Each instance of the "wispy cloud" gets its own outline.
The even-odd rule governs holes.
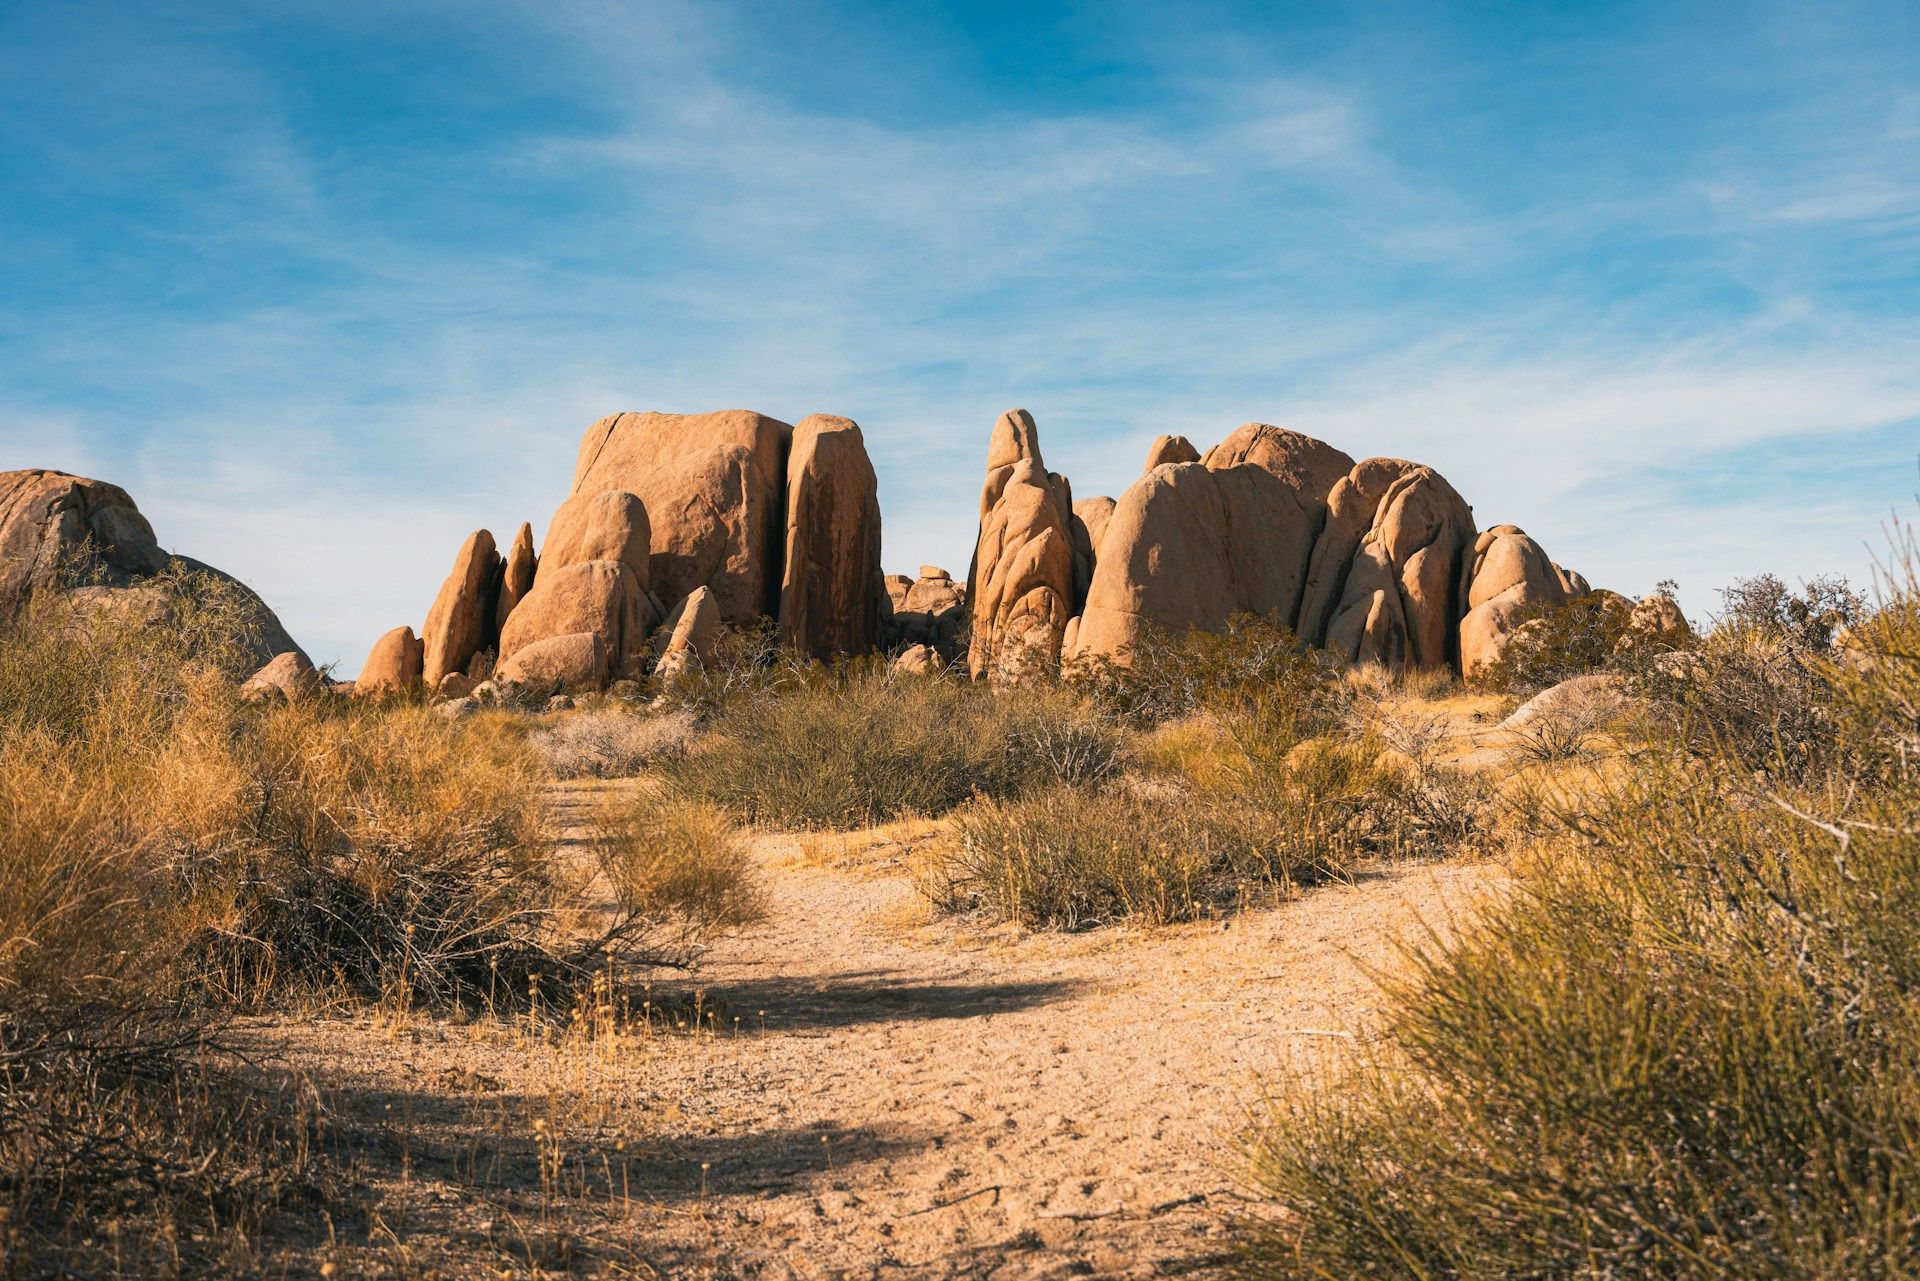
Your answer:
[[[1911,308],[1918,99],[1859,32],[1811,48],[1789,12],[1736,38],[1676,14],[1643,30],[1599,14],[1577,32],[1462,10],[1399,23],[1388,41],[1360,15],[1217,12],[1207,27],[1148,8],[1006,14],[1021,30],[984,32],[949,16],[679,5],[431,3],[166,13],[11,11],[0,22],[0,157],[30,179],[26,198],[0,194],[0,466],[53,465],[102,474],[133,489],[168,544],[243,575],[318,654],[354,664],[380,630],[420,618],[466,531],[543,522],[564,493],[579,431],[612,409],[753,406],[788,418],[830,409],[862,420],[881,474],[890,566],[966,562],[985,436],[995,413],[1019,402],[1039,415],[1048,458],[1083,494],[1122,489],[1161,430],[1210,441],[1248,418],[1287,422],[1361,454],[1416,456],[1448,473],[1488,521],[1514,519],[1595,579],[1638,590],[1672,572],[1700,591],[1733,574],[1850,557],[1912,477],[1819,470],[1794,494],[1749,475],[1798,440],[1880,455],[1920,411],[1920,319]],[[1675,485],[1688,470],[1719,469],[1712,487]]]

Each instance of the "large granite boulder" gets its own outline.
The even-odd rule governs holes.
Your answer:
[[[1517,631],[1538,609],[1561,603],[1571,596],[1568,579],[1535,541],[1516,526],[1503,523],[1478,535],[1468,579],[1467,611],[1460,624],[1459,652],[1462,674],[1470,679],[1499,660]]]
[[[987,474],[981,497],[979,534],[968,582],[970,619],[969,670],[974,677],[1016,678],[1031,669],[1056,667],[1075,592],[1071,494],[1063,478],[1047,473],[1040,452],[1035,422],[1024,409],[1004,413],[996,423],[990,443]]]
[[[812,657],[865,653],[878,645],[886,591],[880,562],[881,524],[876,477],[857,424],[845,418],[813,414],[795,427],[786,476],[786,538],[778,620],[785,641]]]
[[[159,547],[153,530],[125,490],[106,482],[42,468],[0,472],[0,632],[4,632],[39,593],[80,588],[105,608],[124,599],[143,615],[153,615],[179,584],[166,573],[171,565],[221,584],[236,608],[241,658],[257,668],[282,653],[303,654],[272,611],[251,589],[223,572],[190,557],[169,554]]]
[[[427,615],[422,634],[424,648],[423,679],[429,688],[436,688],[449,673],[464,672],[477,654],[494,646],[498,638],[494,630],[505,563],[497,553],[491,532],[481,529],[470,535],[462,546]]]
[[[507,617],[531,589],[538,565],[538,560],[534,548],[531,525],[523,522],[506,557],[502,583],[495,619],[495,633],[504,628]]]
[[[1326,629],[1325,647],[1358,663],[1375,663],[1396,670],[1407,666],[1437,670],[1457,662],[1457,624],[1461,615],[1475,534],[1471,509],[1449,483],[1428,467],[1414,466],[1404,469],[1382,495],[1352,563]]]
[[[623,413],[605,417],[590,427],[581,443],[571,494],[575,498],[617,489],[637,496],[650,519],[651,589],[670,609],[699,586],[708,586],[725,623],[746,627],[777,614],[786,529],[785,469],[793,429],[787,424],[750,410],[703,414]]]
[[[1297,606],[1321,513],[1319,505],[1262,465],[1164,464],[1141,478],[1122,496],[1105,527],[1091,585],[1069,657],[1126,662],[1149,627],[1177,636],[1191,629],[1218,631],[1237,613],[1291,620]]]

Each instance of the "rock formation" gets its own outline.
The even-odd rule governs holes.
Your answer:
[[[325,690],[325,680],[303,653],[296,650],[279,653],[240,686],[241,696],[251,702],[278,698],[291,702],[305,700]]]
[[[621,413],[596,421],[582,440],[571,490],[552,518],[536,557],[531,528],[523,525],[506,560],[466,547],[428,619],[423,677],[435,689],[439,677],[468,665],[475,680],[489,674],[475,657],[497,647],[496,679],[579,689],[645,677],[657,659],[647,642],[662,620],[698,619],[704,632],[776,621],[790,642],[811,656],[865,652],[880,642],[890,603],[879,565],[880,518],[876,479],[857,423],[822,414],[804,420],[798,428],[747,410],[697,415]],[[467,625],[482,598],[490,600],[490,628]]]
[[[777,613],[785,535],[785,471],[793,429],[787,424],[750,410],[703,414],[621,413],[598,420],[583,437],[570,497],[592,496],[611,489],[636,495],[651,518],[651,587],[670,609],[699,586],[708,586],[726,624],[746,627]]]
[[[538,563],[535,553],[531,525],[523,521],[507,556],[494,628],[496,634],[504,628],[507,617],[531,589]]]
[[[1469,578],[1467,609],[1458,629],[1462,673],[1471,678],[1498,660],[1531,610],[1560,603],[1570,596],[1567,579],[1536,542],[1515,525],[1499,525],[1477,536]]]
[[[974,676],[1017,677],[1031,664],[1056,666],[1075,595],[1071,495],[1063,479],[1044,470],[1034,421],[1024,409],[1004,413],[995,425],[989,449],[987,476],[980,503],[980,529],[968,581],[970,622],[969,667]]]
[[[1201,460],[1200,454],[1184,435],[1160,435],[1150,447],[1142,474],[1147,473],[1164,464],[1196,462]]]
[[[887,599],[880,562],[881,526],[876,477],[857,424],[844,418],[814,414],[795,427],[787,471],[786,538],[778,617],[782,638],[812,657],[866,653],[879,642],[883,601]]]
[[[248,661],[260,666],[283,652],[303,655],[271,609],[250,589],[231,576],[191,558],[167,553],[158,546],[153,530],[125,490],[105,482],[42,468],[0,472],[0,633],[10,626],[36,595],[82,585],[103,604],[128,600],[146,607],[164,605],[181,584],[166,574],[170,564],[223,585],[239,615],[239,638]]]
[[[663,683],[669,683],[685,675],[703,668],[712,661],[723,622],[714,594],[704,587],[697,589],[680,604],[662,627],[655,642],[658,659],[655,673]]]
[[[411,626],[402,626],[385,633],[376,642],[362,666],[355,687],[356,696],[373,698],[396,695],[412,690],[422,682],[424,667],[424,646],[416,637]]]
[[[1475,534],[1471,509],[1445,479],[1427,467],[1408,465],[1381,496],[1367,533],[1353,561],[1326,630],[1325,647],[1356,662],[1373,662],[1395,669],[1410,666],[1434,670],[1454,664],[1458,651],[1457,628]]]
[[[436,688],[448,673],[463,672],[477,653],[491,645],[505,563],[497,554],[491,532],[481,529],[470,535],[457,554],[453,567],[430,608],[422,633],[424,649],[423,678],[429,688]]]
[[[1319,515],[1294,489],[1262,466],[1185,463],[1162,465],[1140,479],[1121,497],[1106,527],[1071,656],[1124,661],[1150,626],[1176,636],[1191,629],[1220,630],[1236,614],[1270,615],[1290,624],[1298,601]]]
[[[917,579],[901,575],[888,576],[888,588],[893,607],[885,635],[885,647],[890,650],[921,645],[935,652],[945,664],[958,656],[961,631],[965,622],[966,597],[963,588],[953,581],[947,570],[936,566],[921,565]]]

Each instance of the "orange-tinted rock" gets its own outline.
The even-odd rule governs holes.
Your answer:
[[[610,665],[610,654],[602,637],[597,632],[585,631],[545,637],[522,647],[501,662],[496,678],[501,682],[557,689],[595,689],[606,683]]]
[[[1178,435],[1163,435],[1157,437],[1150,447],[1142,473],[1151,472],[1155,467],[1166,464],[1196,462],[1201,460],[1200,454],[1186,437]]]
[[[712,661],[724,625],[717,603],[710,590],[699,588],[683,600],[661,627],[653,642],[657,659],[655,674],[658,679],[669,684],[690,672],[700,670]]]
[[[997,421],[989,448],[988,472],[981,499],[979,535],[969,576],[969,611],[972,623],[968,665],[974,677],[1014,678],[1031,668],[1050,669],[1058,665],[1061,644],[1074,599],[1074,565],[1070,492],[1062,479],[1047,472],[1040,455],[1035,424],[1025,410],[1011,410]]]
[[[592,561],[610,561],[624,564],[631,570],[643,590],[651,585],[651,535],[650,516],[641,500],[633,492],[608,490],[590,494],[577,494],[562,504],[549,524],[541,560],[543,568],[559,569]]]
[[[422,637],[424,646],[423,678],[429,688],[437,688],[442,679],[451,672],[462,672],[477,652],[494,644],[493,631],[505,561],[497,555],[492,534],[483,528],[468,536],[427,615]]]
[[[1263,468],[1295,490],[1308,510],[1325,506],[1334,487],[1354,469],[1354,460],[1336,447],[1301,433],[1257,422],[1241,426],[1207,452],[1202,461],[1212,470],[1249,464]]]
[[[868,652],[879,642],[885,590],[880,562],[881,524],[876,477],[857,424],[845,418],[814,414],[795,427],[787,470],[786,541],[778,620],[782,635],[789,644],[814,657]]]
[[[574,496],[621,490],[639,497],[651,524],[651,589],[671,608],[700,585],[709,586],[724,621],[744,627],[776,614],[785,536],[784,473],[791,426],[750,410],[691,415],[629,413],[612,415],[593,424],[582,441],[572,489]]]
[[[410,626],[402,626],[385,633],[377,640],[361,669],[356,685],[356,694],[365,697],[389,696],[409,691],[421,683],[424,666],[424,647]]]
[[[531,589],[539,562],[535,554],[530,523],[523,523],[518,532],[506,558],[499,601],[496,611],[494,630],[496,634],[504,627],[507,617]]]
[[[112,608],[124,605],[149,614],[163,609],[176,594],[174,581],[164,575],[171,564],[215,582],[228,595],[236,615],[238,640],[250,660],[260,665],[280,654],[301,652],[273,612],[249,587],[219,570],[186,556],[170,555],[158,546],[153,530],[125,490],[105,482],[42,468],[0,472],[0,631],[10,624],[36,594],[83,582],[95,605]]]
[[[1097,564],[1100,542],[1116,505],[1115,500],[1104,495],[1075,501],[1072,505],[1071,530],[1074,554],[1075,578],[1073,609],[1076,616],[1083,608]]]
[[[241,686],[240,694],[251,702],[280,696],[290,702],[303,700],[321,692],[324,683],[320,675],[305,655],[297,651],[290,651],[275,656]]]
[[[602,677],[607,680],[622,676],[643,651],[653,614],[632,566],[619,560],[591,560],[557,567],[551,560],[542,565],[532,590],[510,616],[500,639],[501,670],[504,676],[509,661],[534,644],[587,631],[600,637],[607,666]],[[515,664],[512,670],[521,670],[525,664]]]
[[[1290,621],[1298,602],[1320,514],[1318,500],[1304,500],[1296,489],[1264,466],[1242,465],[1215,468],[1200,463],[1161,466],[1140,479],[1121,497],[1103,533],[1098,561],[1071,657],[1097,657],[1125,663],[1149,626],[1176,637],[1192,629],[1219,631],[1234,615],[1244,613]]]

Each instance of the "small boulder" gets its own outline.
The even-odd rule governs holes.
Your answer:
[[[320,692],[324,686],[324,680],[305,655],[297,651],[289,651],[275,656],[241,686],[240,695],[249,701],[283,698],[290,702],[300,701]]]
[[[908,676],[935,675],[944,669],[939,657],[932,648],[924,644],[914,644],[901,651],[890,663],[890,672],[897,676]]]
[[[669,683],[693,670],[699,670],[712,661],[722,625],[718,603],[713,593],[703,587],[695,590],[670,615],[655,637],[656,676]]]
[[[551,691],[593,689],[604,683],[609,657],[605,642],[596,631],[582,631],[539,639],[518,649],[502,663],[499,678],[503,684],[522,685]]]
[[[1179,463],[1199,462],[1202,456],[1185,436],[1163,434],[1156,438],[1149,450],[1143,470],[1143,475],[1161,465]]]
[[[448,700],[437,704],[434,708],[435,713],[450,721],[458,720],[472,715],[481,709],[477,700],[469,696]]]
[[[435,697],[440,700],[461,699],[472,695],[475,683],[463,672],[448,672],[434,686]]]
[[[544,710],[549,713],[571,710],[575,704],[572,698],[564,694],[556,694],[545,701]]]
[[[361,697],[381,697],[404,693],[421,684],[424,663],[424,647],[410,626],[401,626],[383,634],[375,643],[362,667],[355,691]]]

